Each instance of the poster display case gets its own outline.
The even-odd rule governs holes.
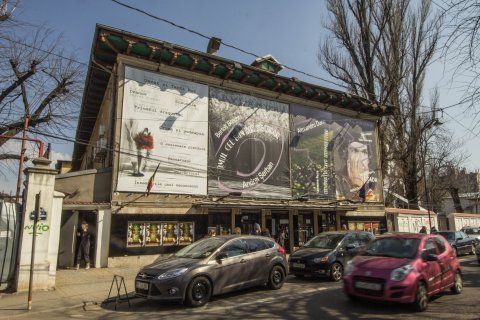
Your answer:
[[[194,222],[177,222],[179,221],[165,222],[152,221],[142,222],[133,221],[128,223],[127,233],[127,247],[133,248],[134,247],[157,246],[180,245],[187,245],[193,243],[194,239]]]

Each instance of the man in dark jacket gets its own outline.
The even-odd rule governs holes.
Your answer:
[[[79,244],[77,252],[77,262],[76,269],[78,270],[80,267],[80,263],[83,255],[86,265],[85,269],[90,269],[90,247],[93,242],[93,235],[88,229],[88,222],[83,221],[81,225],[81,229],[77,234]]]

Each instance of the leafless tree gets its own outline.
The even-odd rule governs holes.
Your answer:
[[[331,19],[325,26],[331,37],[324,39],[320,46],[318,58],[322,66],[335,78],[348,88],[351,92],[369,99],[372,103],[394,105],[394,115],[383,119],[380,127],[381,161],[383,174],[390,187],[396,188],[395,193],[402,194],[414,203],[418,203],[418,186],[421,179],[421,166],[419,162],[421,151],[420,145],[422,136],[436,120],[435,106],[425,107],[423,100],[423,86],[428,64],[432,59],[438,42],[441,22],[438,16],[433,14],[428,0],[412,4],[407,0],[327,0],[327,7]]]
[[[478,106],[480,101],[480,4],[478,0],[439,0],[438,5],[444,12],[445,17],[448,23],[446,24],[447,38],[443,53],[449,66],[454,66],[452,79],[458,89],[463,91],[462,98],[458,103],[467,107],[475,116],[474,126],[478,127],[480,124],[478,117],[480,113]],[[461,78],[461,81],[456,80]]]
[[[71,128],[78,114],[78,109],[81,93],[84,66],[75,61],[75,57],[62,50],[62,39],[46,27],[30,25],[26,23],[19,23],[12,14],[12,7],[8,5],[8,1],[4,0],[0,10],[0,15],[6,19],[0,19],[0,136],[0,159],[0,164],[6,160],[19,159],[19,153],[7,152],[4,147],[10,136],[16,136],[23,132],[25,119],[29,119],[28,128],[56,135],[61,134],[67,128]]]

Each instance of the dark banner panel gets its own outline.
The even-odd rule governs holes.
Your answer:
[[[208,194],[224,195],[234,192],[241,192],[242,196],[253,197],[278,198],[290,198],[291,194],[289,181],[288,150],[289,124],[288,105],[277,102],[215,88],[210,88],[209,115],[209,126]]]
[[[363,201],[382,201],[382,192],[381,185],[378,180],[380,171],[376,158],[375,123],[370,121],[353,118],[316,109],[295,105],[291,105],[292,136],[290,148],[291,158],[293,196],[298,197],[304,196],[342,200]]]

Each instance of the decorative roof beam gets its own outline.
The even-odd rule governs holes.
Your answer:
[[[113,51],[118,54],[119,52],[119,50],[112,44],[108,38],[109,34],[105,32],[101,32],[99,36],[100,40],[104,43]]]
[[[240,83],[245,83],[253,72],[251,70],[245,69],[243,71],[244,75],[240,81]]]
[[[235,68],[233,68],[229,65],[226,65],[227,72],[226,73],[224,77],[223,78],[224,80],[228,80],[232,75],[235,70]]]
[[[156,53],[158,51],[162,49],[158,46],[154,44],[148,43],[147,46],[149,47],[150,51],[150,53],[148,59],[151,61]]]
[[[208,72],[209,77],[211,74],[212,76],[212,74],[215,70],[218,65],[219,64],[211,61],[207,61],[210,63],[211,67],[209,71]]]
[[[195,69],[199,62],[200,60],[201,62],[201,57],[191,54],[190,57],[192,59],[192,63],[189,69],[190,71],[191,69],[191,71]]]

